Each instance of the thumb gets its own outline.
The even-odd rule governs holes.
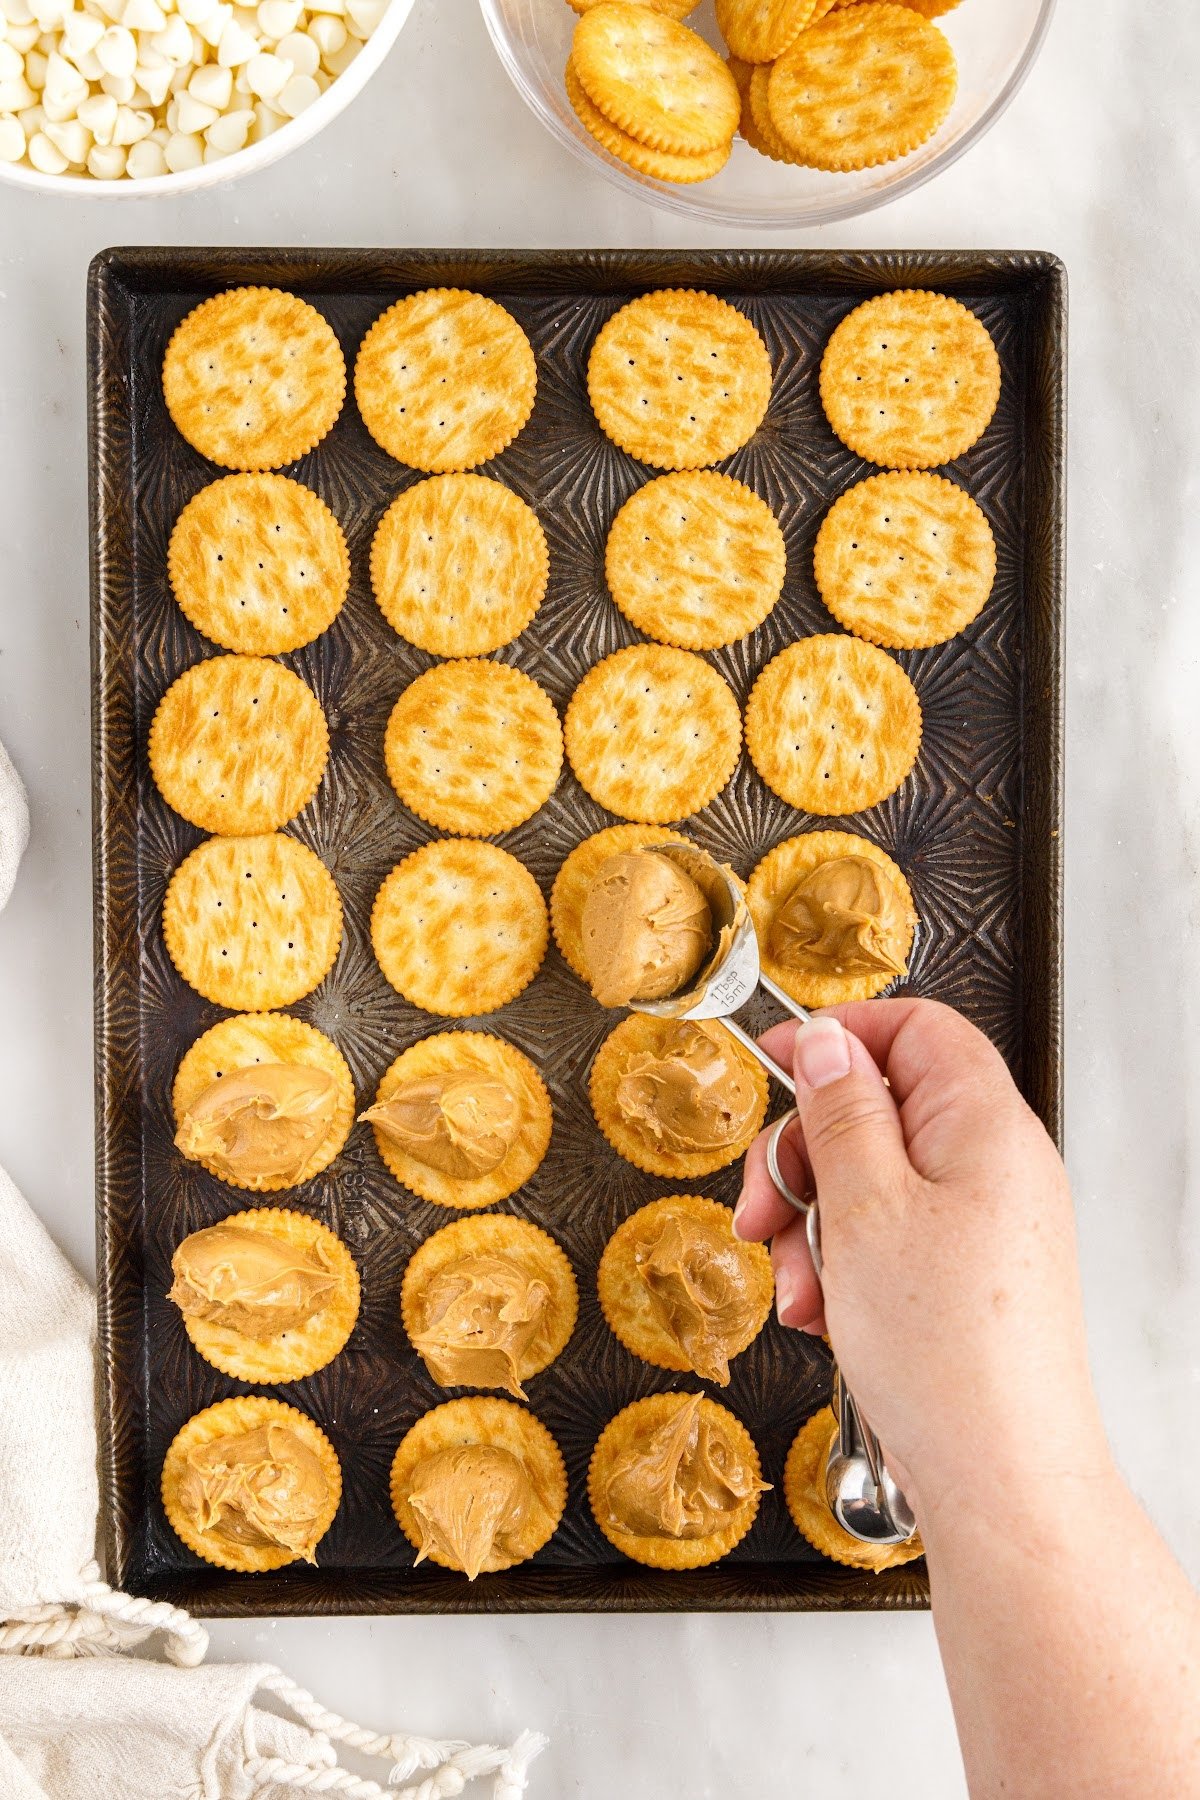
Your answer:
[[[881,1072],[863,1043],[832,1016],[822,1015],[801,1026],[796,1035],[793,1054],[797,1110],[807,1158],[821,1205],[836,1210],[840,1202],[865,1201],[881,1189],[892,1186],[909,1163],[898,1110]]]

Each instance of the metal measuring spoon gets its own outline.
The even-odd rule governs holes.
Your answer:
[[[715,951],[687,989],[658,1000],[630,1001],[631,1009],[658,1017],[694,1020],[717,1019],[794,1096],[795,1082],[733,1018],[761,986],[801,1023],[809,1022],[812,1015],[762,972],[757,935],[739,882],[730,870],[693,844],[669,843],[640,848],[635,854],[666,856],[697,883],[710,907],[717,940]],[[917,1526],[907,1502],[887,1470],[878,1440],[866,1423],[835,1365],[834,1400],[838,1426],[826,1471],[827,1498],[833,1515],[849,1534],[862,1542],[884,1545],[908,1542]],[[778,1192],[806,1218],[806,1233],[818,1280],[822,1269],[817,1201],[795,1194],[780,1171],[778,1153],[782,1133],[797,1115],[794,1108],[774,1125],[767,1143],[767,1169]]]

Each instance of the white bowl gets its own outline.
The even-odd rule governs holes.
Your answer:
[[[706,182],[676,187],[638,173],[604,151],[579,122],[566,96],[563,75],[577,18],[564,0],[479,0],[490,35],[510,78],[532,111],[561,143],[605,174],[615,184],[677,214],[726,226],[801,228],[842,219],[873,209],[919,186],[953,163],[990,128],[1018,89],[1041,48],[1055,0],[967,0],[937,21],[952,42],[959,65],[959,88],[951,114],[931,140],[911,155],[870,170],[833,174],[774,163],[738,139],[725,170]],[[686,20],[724,53],[709,0]]]
[[[86,174],[46,175],[24,164],[0,163],[0,181],[49,195],[80,196],[96,200],[128,200],[180,194],[211,187],[268,166],[315,136],[353,100],[384,61],[408,19],[415,0],[392,0],[354,61],[312,105],[261,142],[249,145],[215,162],[189,170],[143,179],[100,180]]]

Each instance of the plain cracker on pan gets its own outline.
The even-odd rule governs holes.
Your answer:
[[[697,468],[725,459],[748,442],[763,420],[770,400],[772,375],[767,347],[749,319],[734,307],[710,294],[694,290],[662,290],[636,298],[612,316],[598,334],[589,357],[587,376],[589,399],[602,430],[620,447],[640,461],[665,469]]]
[[[401,1318],[410,1341],[420,1334],[418,1307],[423,1292],[433,1279],[468,1257],[498,1257],[521,1266],[528,1276],[544,1285],[548,1296],[538,1332],[517,1365],[516,1376],[521,1384],[545,1370],[561,1353],[572,1335],[578,1314],[578,1290],[571,1264],[560,1246],[549,1234],[527,1221],[503,1213],[462,1218],[439,1229],[419,1247],[406,1267],[401,1290]]]
[[[484,656],[515,639],[529,624],[545,596],[550,568],[545,534],[535,512],[519,496],[495,480],[466,472],[429,477],[403,492],[391,504],[375,530],[369,572],[376,600],[392,628],[416,647],[439,656]]]
[[[422,1199],[438,1205],[464,1209],[491,1205],[512,1195],[532,1177],[544,1158],[552,1135],[552,1111],[549,1095],[533,1064],[516,1047],[488,1033],[453,1031],[427,1036],[401,1053],[381,1077],[374,1104],[384,1105],[402,1085],[441,1076],[477,1074],[503,1083],[518,1102],[519,1123],[511,1145],[495,1168],[480,1176],[456,1176],[426,1164],[407,1153],[397,1141],[371,1120],[378,1152],[394,1178]]]
[[[864,170],[906,155],[931,138],[951,110],[957,87],[957,65],[946,36],[903,4],[873,3],[829,13],[820,23],[801,33],[789,50],[772,67],[766,97],[776,132],[798,162],[813,168],[832,171]]]
[[[506,1004],[526,987],[542,964],[549,937],[546,905],[532,874],[513,856],[496,846],[476,841],[441,840],[426,845],[395,866],[378,891],[371,918],[372,944],[384,975],[403,998],[429,1012],[455,1017],[493,1012]]]
[[[746,886],[746,902],[755,926],[763,971],[798,1003],[811,1009],[869,999],[881,993],[900,977],[885,969],[836,975],[784,966],[770,952],[770,934],[778,911],[802,880],[820,865],[839,858],[856,857],[869,860],[880,868],[899,895],[906,918],[906,932],[900,951],[905,962],[911,950],[917,917],[910,887],[898,864],[873,842],[854,833],[835,831],[804,832],[777,845],[759,861]]]
[[[747,486],[724,474],[705,470],[673,473],[655,479],[636,491],[618,512],[607,540],[605,571],[609,589],[618,607],[638,630],[660,642],[692,650],[709,650],[734,642],[762,624],[780,597],[787,568],[783,532],[769,506]]]
[[[718,26],[732,54],[750,64],[769,64],[783,53],[811,21],[818,0],[716,0],[716,17]]]
[[[954,299],[927,291],[907,290],[878,296],[861,304],[838,325],[825,348],[820,371],[820,394],[825,413],[836,434],[853,452],[873,462],[897,469],[922,469],[948,463],[971,448],[989,425],[999,399],[1001,380],[999,361],[990,335],[974,313]]]
[[[731,1209],[712,1199],[682,1193],[651,1201],[625,1220],[606,1244],[597,1271],[597,1287],[601,1310],[613,1333],[631,1354],[655,1366],[678,1372],[696,1372],[677,1337],[669,1331],[652,1303],[651,1292],[642,1271],[641,1258],[672,1220],[688,1218],[721,1234],[734,1249],[745,1278],[745,1293],[754,1306],[750,1327],[724,1346],[729,1359],[744,1352],[760,1333],[771,1312],[775,1295],[770,1253],[765,1244],[742,1242],[733,1236]]]
[[[219,1223],[248,1232],[263,1233],[304,1252],[319,1246],[336,1271],[336,1286],[320,1308],[301,1324],[267,1339],[256,1338],[215,1320],[185,1315],[182,1322],[194,1347],[205,1360],[234,1379],[264,1384],[280,1384],[307,1378],[329,1364],[343,1349],[357,1321],[360,1302],[360,1282],[357,1267],[343,1241],[312,1216],[287,1209],[255,1207],[223,1219]]]
[[[306,1183],[332,1163],[343,1147],[355,1119],[355,1093],[351,1072],[342,1054],[326,1035],[302,1020],[280,1013],[253,1013],[224,1018],[208,1029],[192,1045],[180,1062],[172,1089],[172,1106],[177,1129],[185,1113],[211,1084],[222,1077],[257,1065],[297,1065],[319,1069],[330,1075],[337,1086],[337,1104],[327,1137],[293,1181],[276,1176],[251,1181],[235,1180],[225,1170],[206,1160],[203,1165],[227,1184],[255,1192],[277,1191]]]
[[[562,730],[552,701],[534,679],[507,665],[480,659],[442,663],[422,673],[399,697],[390,715],[385,738],[385,761],[390,780],[402,802],[436,828],[470,836],[488,836],[514,828],[532,816],[552,794],[563,760]]]
[[[739,1063],[755,1090],[758,1106],[744,1134],[726,1147],[706,1151],[680,1152],[651,1144],[644,1135],[634,1131],[616,1103],[617,1087],[632,1058],[648,1053],[657,1055],[677,1022],[634,1011],[615,1027],[596,1054],[589,1081],[589,1097],[597,1124],[610,1145],[622,1157],[644,1172],[674,1180],[699,1179],[729,1165],[745,1154],[764,1123],[768,1101],[768,1083],[761,1064],[728,1033],[722,1032],[728,1041],[730,1056]]]
[[[827,1405],[811,1417],[795,1437],[786,1461],[783,1488],[788,1511],[798,1531],[822,1554],[844,1565],[877,1572],[915,1560],[925,1552],[919,1537],[898,1545],[870,1545],[852,1536],[834,1519],[825,1496],[825,1471],[836,1428],[833,1411]]]
[[[196,629],[228,651],[274,656],[304,646],[326,630],[340,611],[349,589],[350,563],[344,535],[333,513],[315,493],[290,477],[261,472],[226,476],[204,487],[182,510],[172,532],[168,550],[168,575],[177,603]]]
[[[870,477],[844,493],[827,514],[817,536],[814,561],[817,586],[829,611],[847,630],[888,648],[926,648],[953,638],[979,615],[992,589],[996,567],[995,539],[983,511],[965,491],[941,476],[923,472],[891,472]]]
[[[163,925],[166,948],[179,974],[204,997],[232,1010],[258,1011],[290,1005],[313,990],[333,966],[342,936],[342,908],[332,876],[314,852],[291,837],[274,834],[207,839],[185,858],[170,881],[164,902]]]
[[[432,473],[467,470],[498,455],[515,439],[532,413],[537,387],[536,361],[526,333],[502,306],[480,294],[454,289],[435,289],[418,292],[395,303],[374,322],[361,343],[354,369],[355,396],[367,430],[387,453],[410,466]]]
[[[718,672],[693,653],[656,645],[635,645],[614,653],[590,670],[576,689],[566,713],[564,731],[567,755],[579,782],[598,803],[624,818],[646,823],[670,823],[702,809],[726,786],[736,766],[741,741],[741,719],[733,692]]]
[[[592,974],[582,953],[582,909],[591,886],[603,863],[613,857],[639,848],[668,843],[683,843],[688,841],[672,830],[654,825],[624,824],[607,828],[586,838],[572,850],[560,867],[552,887],[550,909],[552,930],[560,952],[577,975],[590,986]]]
[[[728,160],[732,146],[732,139],[723,141],[707,153],[678,153],[651,149],[616,126],[592,103],[569,60],[563,76],[567,95],[578,118],[595,140],[608,152],[635,169],[655,179],[681,184],[688,184],[708,179],[720,172]]]
[[[628,0],[612,0],[582,16],[575,30],[571,58],[578,79],[593,105],[618,128],[653,150],[698,155],[729,142],[737,129],[740,107],[736,87],[722,59],[695,31],[671,18]]]
[[[291,1429],[321,1464],[329,1491],[317,1536],[318,1543],[332,1522],[341,1499],[342,1485],[340,1465],[332,1444],[317,1424],[297,1408],[265,1395],[247,1395],[228,1398],[196,1414],[179,1430],[166,1452],[161,1477],[161,1498],[170,1525],[188,1549],[219,1568],[248,1573],[276,1570],[300,1559],[284,1546],[240,1544],[218,1533],[197,1530],[180,1505],[180,1491],[189,1452],[223,1436],[247,1434],[273,1422]]]
[[[241,837],[278,830],[305,807],[319,788],[328,756],[329,738],[325,714],[311,689],[293,672],[269,659],[232,654],[208,659],[189,667],[162,696],[152,722],[147,746],[151,772],[163,797],[180,815],[207,832]]]
[[[871,808],[896,790],[912,769],[920,745],[922,722],[919,701],[909,677],[885,651],[852,637],[829,634],[805,638],[783,650],[761,673],[747,703],[745,722],[747,749],[761,778],[788,804],[818,815],[843,815]]]
[[[524,1519],[518,1556],[491,1555],[482,1567],[486,1574],[512,1567],[538,1552],[556,1531],[567,1500],[567,1476],[562,1456],[554,1437],[534,1414],[511,1400],[481,1395],[448,1401],[421,1416],[402,1440],[393,1459],[389,1483],[393,1511],[400,1527],[415,1549],[420,1549],[421,1535],[408,1501],[412,1475],[421,1462],[438,1451],[471,1445],[492,1445],[506,1450],[523,1464],[537,1498]],[[428,1560],[448,1569],[456,1566],[437,1550],[429,1550]]]
[[[760,1494],[756,1491],[740,1504],[729,1524],[719,1531],[697,1538],[639,1536],[625,1532],[609,1516],[605,1500],[608,1479],[620,1456],[669,1423],[687,1394],[654,1394],[630,1404],[609,1421],[597,1441],[588,1467],[588,1497],[598,1527],[615,1547],[636,1562],[664,1570],[694,1569],[716,1562],[736,1546],[749,1531],[759,1510]],[[704,1397],[701,1406],[759,1481],[762,1468],[755,1444],[744,1424],[727,1408]]]
[[[183,437],[210,460],[234,470],[269,470],[296,461],[327,435],[342,409],[346,383],[345,361],[338,341],[324,315],[294,295],[273,288],[251,287],[228,290],[202,303],[185,317],[169,341],[163,364],[163,392],[169,414]]]

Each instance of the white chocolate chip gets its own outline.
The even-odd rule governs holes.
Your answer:
[[[340,50],[330,54],[323,59],[324,66],[333,77],[341,75],[362,50],[363,45],[360,40],[351,36]]]
[[[245,145],[254,117],[253,110],[243,109],[226,113],[211,125],[204,133],[206,145],[219,150],[223,154],[229,154],[240,149]]]
[[[46,122],[45,134],[71,164],[81,168],[86,164],[88,153],[92,146],[91,134],[76,117],[60,123]]]
[[[233,78],[229,69],[213,64],[207,64],[193,72],[188,82],[187,91],[192,98],[212,107],[219,113],[229,107],[233,86]]]
[[[204,161],[204,147],[200,136],[175,133],[170,138],[164,150],[164,159],[168,169],[174,174],[199,167]]]
[[[65,20],[63,34],[63,53],[78,66],[78,58],[94,51],[105,29],[101,20],[86,12],[72,12]]]
[[[30,163],[38,172],[49,175],[59,175],[68,171],[69,161],[43,131],[33,135],[29,142],[27,152]]]
[[[144,101],[139,101],[138,96],[134,96],[134,103],[156,110],[162,106],[166,99],[173,70],[171,64],[164,62],[160,68],[148,68],[139,63],[135,75],[140,90],[145,96]]]
[[[203,19],[195,22],[196,28],[204,42],[211,48],[216,49],[220,41],[221,36],[232,17],[232,7],[227,0],[220,0]]]
[[[218,62],[224,68],[228,69],[247,63],[259,50],[259,38],[231,19],[222,32],[218,47]]]
[[[137,83],[134,75],[120,76],[106,73],[101,77],[99,85],[102,91],[124,104],[130,104],[137,89]]]
[[[357,34],[365,38],[375,30],[387,8],[388,0],[346,0],[346,10],[352,25],[357,28]]]
[[[195,99],[189,91],[185,91],[176,98],[176,120],[178,132],[186,135],[190,135],[202,132],[220,116],[218,108]]]
[[[78,117],[91,133],[96,143],[102,147],[111,144],[116,126],[118,111],[118,102],[110,96],[101,93],[88,96],[79,106]]]
[[[138,46],[132,32],[121,25],[113,25],[107,29],[97,44],[95,52],[97,59],[105,73],[118,77],[132,76],[136,67],[138,58]]]
[[[20,114],[16,115],[27,140],[37,132],[42,130],[46,122],[46,118],[44,108],[38,104],[22,110]]]
[[[8,79],[0,79],[0,112],[9,113],[18,113],[30,106],[36,104],[36,96],[22,75]]]
[[[257,9],[257,20],[260,31],[269,39],[277,41],[297,29],[304,8],[295,0],[262,0]]]
[[[347,41],[348,33],[343,19],[329,15],[319,15],[312,20],[307,28],[308,35],[317,43],[323,58],[340,50]]]
[[[278,95],[295,72],[294,66],[290,59],[268,52],[260,52],[248,63],[246,72],[251,93],[261,99],[270,99]]]
[[[146,137],[154,129],[154,119],[149,111],[133,109],[129,107],[119,107],[117,123],[113,138],[114,145],[126,148]]]
[[[168,171],[162,146],[151,138],[147,138],[129,148],[126,164],[126,172],[131,178],[140,180],[160,176]]]
[[[279,109],[290,117],[296,117],[316,100],[320,97],[320,88],[311,75],[296,74],[289,80],[278,96]]]
[[[5,41],[0,41],[0,79],[9,80],[22,76],[24,72],[23,57]]]
[[[21,161],[26,152],[26,133],[19,120],[11,115],[0,117],[0,162],[13,163]]]
[[[313,39],[304,32],[294,32],[284,37],[275,45],[275,54],[288,60],[293,66],[294,73],[298,75],[314,75],[320,61],[320,51]]]
[[[90,151],[87,158],[87,170],[98,180],[117,180],[126,172],[127,161],[125,149],[117,146],[103,146],[95,145]]]
[[[32,0],[32,10],[36,21],[43,34],[61,29],[68,9],[68,0]]]
[[[170,64],[177,65],[193,59],[192,31],[186,20],[177,13],[168,18],[163,29],[153,34],[149,41],[150,47]]]
[[[25,25],[9,24],[6,33],[6,41],[23,56],[35,45],[40,34],[35,22],[31,22]]]
[[[27,26],[34,22],[34,14],[28,0],[4,0],[0,8],[10,26]]]
[[[122,25],[129,30],[136,32],[144,31],[152,33],[164,28],[167,16],[157,0],[128,0],[121,14]]]
[[[35,50],[28,53],[24,60],[24,77],[29,86],[36,92],[41,92],[44,88],[49,58],[44,53]]]

